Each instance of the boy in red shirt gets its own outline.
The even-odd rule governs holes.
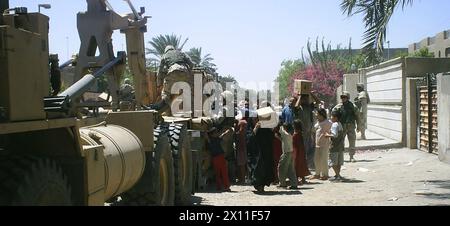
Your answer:
[[[208,133],[206,137],[208,143],[207,147],[210,152],[212,157],[212,161],[215,173],[216,183],[216,187],[218,191],[222,191],[222,184],[223,186],[223,191],[230,192],[230,184],[228,174],[227,164],[225,158],[224,151],[221,144],[222,138],[219,132],[216,128],[212,128]]]

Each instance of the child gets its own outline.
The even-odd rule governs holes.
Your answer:
[[[326,136],[331,138],[330,157],[333,169],[334,170],[336,175],[332,181],[338,181],[342,180],[342,178],[340,174],[341,167],[344,163],[344,159],[345,135],[343,131],[343,127],[339,121],[340,120],[340,116],[339,112],[332,112],[331,119],[333,123],[331,129],[331,133],[327,133],[327,135]]]
[[[318,121],[315,126],[316,134],[316,150],[314,159],[315,167],[315,175],[312,179],[328,180],[328,173],[329,169],[328,164],[328,153],[330,145],[330,138],[325,135],[330,131],[332,124],[327,118],[327,113],[325,109],[319,109],[316,116]]]
[[[280,122],[276,128],[274,128],[273,150],[274,166],[274,171],[273,169],[275,179],[273,183],[275,185],[279,184],[279,180],[278,173],[279,172],[278,167],[282,153],[283,153],[282,148],[282,143],[280,131],[281,126],[283,126],[283,123]]]
[[[302,134],[302,124],[301,120],[296,120],[295,119],[294,124],[293,146],[293,147],[295,167],[297,177],[300,177],[302,181],[302,184],[307,184],[306,177],[307,176],[311,175],[311,174],[308,168],[304,146]]]
[[[238,183],[240,184],[244,184],[247,172],[247,139],[246,135],[247,129],[247,120],[246,118],[242,118],[237,124],[236,130],[237,140],[236,147],[237,151],[237,155],[238,177]]]
[[[216,128],[212,128],[206,136],[208,144],[208,149],[212,156],[212,160],[215,173],[216,183],[216,187],[218,191],[221,191],[223,185],[225,192],[230,192],[230,185],[227,166],[225,159],[224,151],[221,145],[222,138],[219,133],[219,132]]]
[[[286,131],[290,131],[292,126],[288,124],[284,124],[280,129],[279,133],[281,137],[282,143],[282,154],[280,158],[279,167],[279,179],[280,183],[279,187],[283,188],[287,188],[286,179],[288,176],[290,181],[290,185],[292,185],[288,188],[294,190],[298,189],[298,184],[297,177],[295,171],[293,157],[292,158],[293,150],[293,135]]]

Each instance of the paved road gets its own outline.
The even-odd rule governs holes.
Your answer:
[[[421,205],[450,205],[450,165],[440,162],[437,156],[420,151],[401,148],[397,149],[386,148],[385,145],[392,145],[397,142],[388,140],[374,134],[368,133],[369,141],[357,141],[360,150],[357,154],[358,163],[346,163],[341,173],[348,180],[341,183],[334,183],[327,181],[312,181],[313,184],[302,186],[300,191],[281,190],[273,186],[266,188],[266,193],[262,195],[255,194],[252,186],[232,186],[233,193],[197,193],[194,199],[197,205],[242,206],[322,206],[361,205],[365,206],[380,205],[398,206]],[[334,175],[331,169],[329,175]],[[348,160],[347,154],[344,159]]]

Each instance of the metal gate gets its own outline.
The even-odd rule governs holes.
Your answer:
[[[437,98],[438,98],[436,82],[436,76],[432,74],[428,74],[426,78],[418,82],[418,101],[419,113],[418,128],[419,146],[420,150],[426,151],[430,153],[436,153],[438,150],[438,117]]]

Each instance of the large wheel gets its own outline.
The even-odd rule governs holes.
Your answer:
[[[167,130],[160,127],[154,130],[154,150],[147,160],[146,167],[143,177],[139,183],[132,189],[121,195],[123,200],[121,205],[140,206],[152,205],[163,206],[170,206],[174,205],[175,195],[175,183],[173,161],[171,150],[170,142],[167,134]]]
[[[175,179],[175,205],[192,205],[192,183],[193,177],[192,168],[192,155],[191,144],[186,127],[182,124],[171,124],[169,127],[169,132],[170,142],[172,149],[172,153],[174,161]]]
[[[28,156],[9,156],[0,160],[0,205],[27,206],[67,206],[72,205],[71,190],[67,178],[63,173],[61,168],[52,160]]]

